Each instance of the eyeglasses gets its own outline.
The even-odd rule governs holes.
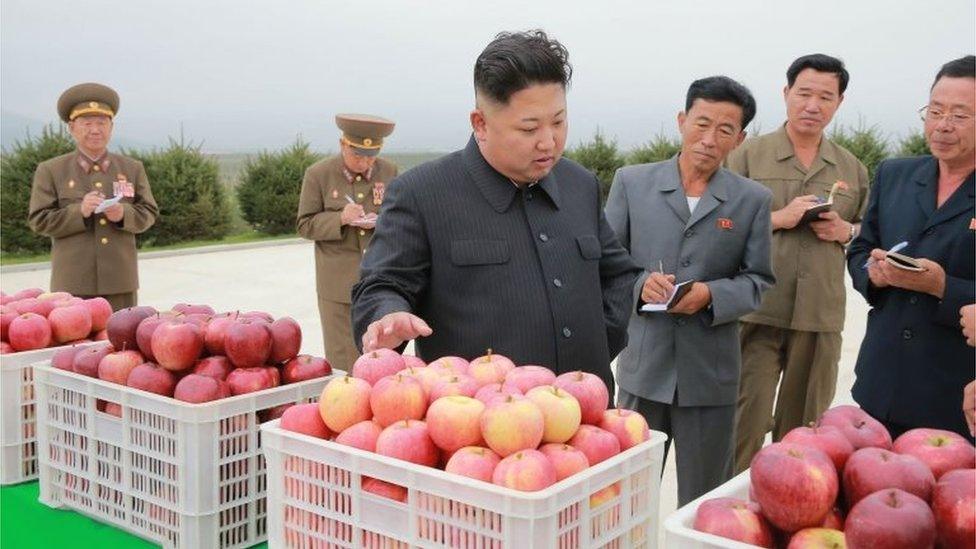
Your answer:
[[[944,119],[950,124],[957,127],[962,126],[973,120],[975,115],[961,112],[945,112],[938,108],[927,105],[918,110],[921,120],[926,121],[938,122]]]

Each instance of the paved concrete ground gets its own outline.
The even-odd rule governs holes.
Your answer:
[[[178,255],[140,259],[140,303],[165,309],[179,302],[211,304],[217,311],[232,310],[263,310],[275,316],[292,316],[303,328],[303,352],[318,355],[323,354],[323,340],[319,323],[314,280],[313,249],[309,241],[287,241],[274,243],[264,247],[221,247],[220,251],[201,249],[185,251]],[[868,308],[860,295],[852,290],[848,279],[847,318],[835,404],[851,403],[850,390],[854,380],[853,370],[860,342],[864,334]],[[49,287],[50,269],[43,269],[0,273],[0,286],[9,293],[27,287]],[[661,520],[676,508],[676,486],[673,456],[667,463],[662,484],[660,506]]]

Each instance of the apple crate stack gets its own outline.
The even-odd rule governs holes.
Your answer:
[[[82,299],[65,292],[46,292],[38,288],[29,288],[8,295],[0,290],[0,401],[4,405],[0,417],[0,443],[2,450],[0,457],[0,484],[5,485],[20,483],[36,479],[38,466],[36,449],[35,396],[32,364],[47,361],[59,350],[104,344],[94,340],[105,339],[106,323],[112,311],[108,302],[102,298]]]
[[[752,460],[750,469],[676,512],[666,519],[666,546],[680,549],[731,547],[784,547],[791,549],[822,547],[857,549],[976,548],[976,448],[956,433],[935,429],[913,429],[893,440],[884,426],[857,407],[844,405],[827,410],[816,424],[791,430],[781,442],[765,446]]]
[[[261,426],[269,470],[269,542],[272,547],[453,547],[496,548],[655,547],[657,540],[658,495],[665,434],[651,431],[641,415],[628,410],[608,409],[608,389],[597,376],[580,371],[556,375],[544,366],[517,366],[502,355],[490,353],[470,361],[449,355],[425,365],[420,359],[383,349],[359,357],[350,376],[334,378],[326,385],[317,404],[298,405],[287,410],[280,420]]]
[[[161,313],[150,307],[134,307],[113,313],[106,326],[110,346],[55,355],[49,364],[35,364],[41,502],[56,509],[64,506],[167,547],[248,547],[266,539],[266,470],[258,425],[280,416],[289,406],[316,400],[332,373],[326,360],[299,354],[302,330],[294,320],[256,312],[215,314],[209,306],[181,304]]]

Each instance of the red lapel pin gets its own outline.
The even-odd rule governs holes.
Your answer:
[[[732,230],[733,226],[732,220],[728,218],[719,218],[717,221],[717,225],[719,229],[726,230]]]

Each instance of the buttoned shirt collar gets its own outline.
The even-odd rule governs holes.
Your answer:
[[[86,174],[90,174],[96,165],[99,167],[99,171],[106,172],[110,165],[110,159],[107,152],[103,153],[102,156],[97,159],[92,159],[80,150],[78,150],[76,159],[79,165]]]
[[[366,172],[362,174],[356,174],[352,172],[343,164],[342,171],[344,176],[349,183],[353,183],[357,175],[361,176],[362,180],[369,181],[371,177],[372,173],[372,166],[368,168]]]
[[[508,210],[520,189],[513,181],[496,170],[485,160],[473,136],[462,153],[465,168],[487,201],[500,213]],[[540,189],[550,200],[555,208],[559,210],[560,204],[558,185],[553,172],[555,168],[543,178],[528,187],[532,189]]]
[[[786,122],[776,131],[772,134],[775,144],[776,158],[779,162],[790,158],[795,155],[795,150],[792,142],[786,130]],[[822,135],[818,151],[818,156],[831,165],[836,165],[837,163],[834,144]]]

